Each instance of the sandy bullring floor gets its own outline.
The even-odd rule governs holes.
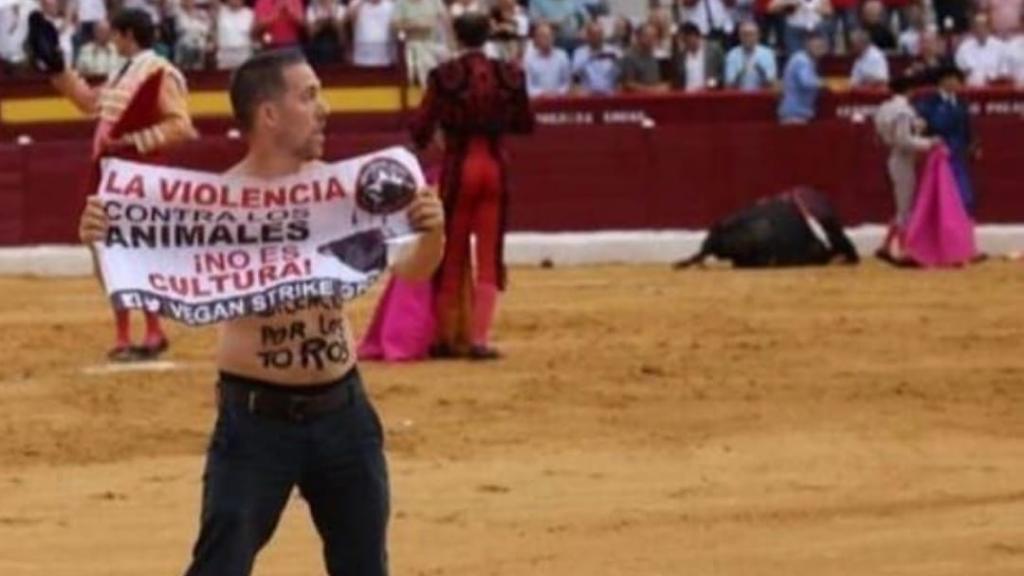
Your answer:
[[[680,273],[645,267],[516,270],[498,331],[508,359],[496,364],[431,363],[412,366],[365,366],[366,379],[386,423],[394,493],[392,573],[401,576],[907,575],[1024,574],[1024,266],[993,262],[967,271],[928,273],[889,270],[873,264],[861,268],[753,273],[716,270]],[[0,279],[0,576],[177,576],[185,565],[197,522],[202,455],[213,415],[212,331],[175,328],[170,370],[146,373],[107,373],[100,358],[109,342],[109,312],[91,280]],[[296,498],[256,570],[261,576],[307,576],[324,573],[304,502]],[[366,297],[353,310],[363,326],[374,299]]]

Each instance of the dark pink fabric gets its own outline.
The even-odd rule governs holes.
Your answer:
[[[906,230],[905,245],[907,256],[923,267],[957,266],[970,262],[976,253],[973,224],[960,199],[949,160],[949,151],[943,146],[935,149],[928,155],[920,180],[913,210]]]

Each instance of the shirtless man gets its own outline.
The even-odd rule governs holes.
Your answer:
[[[245,318],[222,324],[218,348],[218,418],[207,455],[200,532],[186,576],[248,576],[255,557],[271,536],[293,487],[299,486],[323,542],[327,572],[332,576],[382,576],[387,574],[386,530],[389,513],[389,496],[380,422],[361,385],[349,325],[340,301],[320,300],[288,302],[270,316]],[[271,179],[296,173],[318,161],[323,151],[327,112],[316,75],[298,52],[272,51],[252,57],[235,72],[230,93],[234,113],[248,138],[248,154],[229,174]],[[421,190],[408,211],[413,227],[423,233],[395,267],[395,273],[414,282],[430,279],[443,254],[443,209],[433,190]],[[101,203],[92,197],[82,215],[80,231],[84,243],[103,240],[107,227]]]

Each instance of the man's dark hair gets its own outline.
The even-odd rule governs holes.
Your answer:
[[[896,75],[889,81],[889,89],[892,94],[904,94],[915,88],[920,83],[920,79],[918,77],[909,75]]]
[[[680,35],[684,37],[693,36],[702,36],[702,33],[699,27],[695,24],[691,22],[685,22],[680,26],[679,31]]]
[[[490,20],[487,15],[479,13],[467,13],[456,18],[453,24],[455,35],[460,45],[467,48],[474,49],[482,47],[486,42],[490,35]]]
[[[155,38],[155,26],[152,19],[148,13],[140,9],[126,8],[117,12],[110,21],[111,29],[125,35],[130,35],[141,49],[148,49],[153,46]]]
[[[287,67],[307,63],[304,55],[298,49],[278,49],[259,53],[245,61],[232,75],[230,87],[230,98],[234,116],[243,130],[250,130],[254,122],[256,109],[262,104],[280,96],[287,89],[283,73]]]

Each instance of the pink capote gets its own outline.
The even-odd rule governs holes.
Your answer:
[[[425,360],[436,335],[436,320],[434,306],[434,281],[410,282],[392,275],[379,301],[370,324],[358,348],[357,354],[360,360],[394,362]],[[438,177],[437,168],[426,171],[427,183],[435,184]]]
[[[913,209],[905,233],[905,250],[908,257],[922,267],[956,266],[968,263],[976,256],[973,223],[962,204],[950,163],[948,149],[943,145],[932,150],[927,157],[922,171]]]
[[[359,360],[378,360],[390,362],[412,361],[426,358],[435,335],[436,324],[433,306],[433,284],[431,280],[420,282],[411,282],[392,276],[378,304],[371,322],[358,349]]]

